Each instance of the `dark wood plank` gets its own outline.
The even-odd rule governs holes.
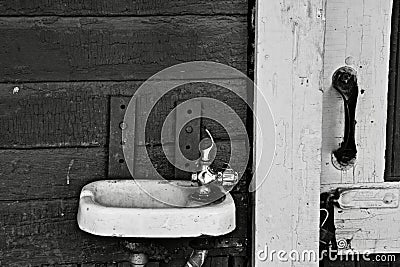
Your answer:
[[[78,199],[71,200],[52,200],[20,202],[0,202],[1,219],[0,224],[0,257],[2,260],[2,266],[27,266],[27,264],[58,264],[92,262],[105,262],[119,261],[127,259],[127,255],[120,247],[118,238],[112,238],[98,237],[85,233],[78,228],[76,221],[76,215]]]
[[[64,147],[89,146],[105,146],[107,142],[109,119],[109,96],[132,96],[143,82],[138,82],[88,82],[44,83],[0,84],[0,125],[0,148]],[[229,86],[232,90],[208,83],[190,83],[172,90],[155,107],[148,120],[148,126],[152,128],[147,133],[146,139],[142,134],[138,135],[138,144],[157,145],[161,143],[160,138],[162,124],[168,114],[181,102],[195,97],[211,97],[231,107],[245,125],[247,121],[247,107],[244,101],[237,95],[247,98],[247,89],[244,80],[227,80],[222,82]],[[230,132],[235,139],[243,139],[246,133],[240,130],[233,123],[229,123],[227,130],[217,123],[203,118],[202,125],[211,131],[215,139],[229,139],[227,132]],[[234,115],[220,107],[205,103],[203,109],[204,113],[213,112],[220,115],[221,121],[228,121]],[[143,116],[138,115],[137,129],[145,127],[145,121]],[[176,141],[172,135],[166,142]],[[136,110],[139,115],[142,106]],[[146,100],[144,95],[141,99]],[[146,92],[151,96],[151,92]]]
[[[17,99],[34,96],[46,96],[76,94],[80,94],[85,93],[86,95],[101,96],[115,95],[128,96],[132,96],[144,81],[121,81],[117,82],[113,81],[104,81],[58,82],[23,82],[17,81],[14,83],[0,83],[0,99]]]
[[[20,0],[0,0],[0,14],[10,16],[27,15],[31,16],[36,15],[80,16],[97,16],[122,15],[126,16],[161,15],[185,15],[189,14],[204,15],[229,14],[238,14],[247,15],[247,1],[245,0],[186,0],[172,0],[168,1],[152,0],[141,1],[137,0],[132,1],[118,0],[113,1],[103,0],[92,1],[88,0],[79,1],[73,0],[54,0],[50,1],[44,0],[32,0],[28,1]]]
[[[76,215],[78,204],[78,198],[68,199],[41,200],[31,201],[0,201],[0,257],[3,266],[26,266],[23,264],[51,264],[82,263],[103,263],[120,262],[128,259],[127,254],[120,243],[124,239],[116,238],[100,237],[88,234],[79,229],[76,222]],[[210,250],[210,256],[219,256],[228,255],[245,256],[245,238],[246,232],[242,232],[242,237],[219,237],[215,244],[215,249]],[[164,252],[159,252],[167,258],[183,258],[189,254],[191,250],[187,245],[191,238],[173,240],[163,239],[148,240],[142,245],[147,247],[146,243],[154,243],[154,247],[160,247]],[[144,242],[137,239],[130,239],[136,242]],[[237,199],[238,195],[233,195]]]
[[[0,150],[0,200],[48,199],[55,198],[63,198],[78,197],[81,187],[89,182],[107,178],[107,152],[105,148],[70,148],[65,149],[16,150]],[[169,179],[186,178],[184,177],[175,177],[175,171],[163,153],[161,146],[149,147],[149,152],[156,169],[162,174],[165,179]],[[140,146],[137,151],[135,166],[135,177],[140,178],[150,178],[155,176],[155,172],[151,172],[150,161],[146,160],[147,156],[146,148]],[[228,141],[217,142],[217,146],[220,152],[217,156],[215,166],[220,167],[227,161],[230,154],[230,145]],[[242,164],[240,155],[236,155],[233,159],[233,167],[237,164]],[[244,177],[240,183],[240,191],[246,191],[246,182]],[[175,151],[174,147],[170,146],[168,151]],[[233,145],[243,145],[242,143],[234,142]]]
[[[0,135],[0,148],[49,147],[90,146],[102,146],[106,143],[107,129],[108,123],[107,119],[108,107],[108,99],[104,97],[88,95],[84,92],[77,94],[72,94],[60,93],[49,95],[45,95],[41,94],[22,98],[4,98],[0,99]]]
[[[103,96],[107,95],[120,96],[132,96],[143,83],[142,79],[135,81],[91,81],[69,82],[25,82],[17,81],[13,83],[0,83],[0,98],[18,98],[35,95],[54,95],[71,93],[72,94],[84,93],[88,95]],[[209,83],[187,83],[181,86],[172,94],[178,96],[173,101],[182,101],[187,99],[191,96],[204,97],[213,97],[219,99],[222,97],[233,98],[232,94],[227,91],[225,87],[230,89],[235,93],[247,99],[247,91],[251,89],[247,89],[246,81],[242,79],[232,78],[233,79],[218,80],[223,86],[214,85],[212,80],[206,81]],[[13,88],[18,87],[16,91]]]
[[[0,53],[0,81],[6,82],[19,81],[56,81],[79,80],[130,80],[145,79],[165,68],[178,63],[196,60],[208,60],[220,62],[237,68],[246,73],[247,67],[247,21],[245,17],[228,17],[224,16],[206,17],[184,16],[186,17],[150,17],[130,18],[126,17],[100,18],[61,18],[57,17],[31,18],[0,18],[0,42],[2,46]]]
[[[76,198],[78,198],[81,188],[89,182],[106,178],[106,164],[107,160],[105,148],[80,148],[74,149],[70,149],[12,150],[0,150],[0,200],[9,200],[20,201],[28,199]]]

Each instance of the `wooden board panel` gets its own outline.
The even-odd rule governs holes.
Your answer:
[[[40,94],[27,97],[5,97],[0,99],[0,138],[0,148],[51,147],[86,146],[102,146],[106,143],[108,110],[108,99],[104,97],[89,95],[84,92],[78,94],[70,93]]]
[[[183,17],[167,17],[148,17],[132,18],[124,17],[102,18],[62,18],[58,17],[22,18],[0,18],[0,42],[2,46],[0,53],[0,81],[50,81],[83,80],[123,80],[146,79],[157,72],[174,64],[196,60],[209,60],[224,63],[237,68],[243,72],[247,71],[247,21],[245,17],[228,17],[224,16],[206,17],[187,16]]]
[[[5,170],[1,176],[2,185],[1,190],[2,201],[0,203],[0,223],[4,238],[0,238],[7,245],[1,249],[3,262],[15,264],[9,266],[19,266],[25,263],[66,262],[99,261],[103,259],[108,262],[113,256],[111,249],[121,250],[111,239],[98,239],[92,236],[87,240],[77,228],[75,220],[78,196],[82,186],[91,181],[105,178],[105,167],[106,155],[100,147],[90,149],[57,149],[2,151],[0,162],[6,166],[1,166],[0,170]],[[234,195],[237,208],[238,228],[228,236],[244,238],[247,234],[247,201],[245,195]],[[241,241],[241,246],[224,247],[212,253],[226,255],[230,253],[237,255],[243,255],[246,242]],[[64,176],[60,174],[63,169],[70,178],[70,185],[66,183]],[[56,198],[59,197],[70,197],[70,199],[64,199],[44,200],[44,198]],[[97,255],[97,250],[101,251],[101,255]],[[115,256],[117,260],[121,260],[120,256]],[[79,259],[83,254],[88,256]],[[10,164],[13,169],[8,171]],[[13,261],[16,257],[20,261]],[[225,244],[224,238],[221,243]]]
[[[0,150],[0,200],[14,200],[64,198],[78,197],[81,187],[92,181],[107,178],[107,152],[105,148],[69,148],[67,149],[14,150]],[[149,147],[149,152],[157,170],[167,179],[175,179],[184,177],[175,177],[175,171],[163,154],[161,146]],[[147,153],[145,147],[138,147],[135,162],[135,177],[140,178],[151,178],[158,174],[151,171],[151,161],[147,160]],[[230,144],[226,141],[216,143],[218,152],[214,166],[221,168],[224,162],[228,161],[230,154]],[[233,162],[232,166],[244,166],[239,154],[232,159]],[[246,180],[244,176],[236,190],[246,191]],[[168,146],[165,151],[174,155],[175,146]],[[242,142],[235,142],[231,145],[238,146],[241,150],[246,145]]]
[[[44,0],[25,1],[21,0],[0,0],[0,12],[1,16],[38,15],[79,16],[102,16],[117,15],[122,16],[165,15],[190,15],[194,14],[199,15],[236,14],[247,15],[247,0],[217,0],[181,0],[165,1],[155,0],[137,1],[139,0],[131,1],[118,0],[116,1],[100,0],[94,1],[86,0],[82,1],[68,0],[54,0],[50,1]]]
[[[0,97],[2,98],[6,97],[17,98],[40,94],[49,95],[60,93],[80,93],[84,92],[89,95],[97,95],[102,96],[106,95],[125,96],[132,96],[143,82],[144,81],[139,80],[135,81],[91,81],[69,82],[25,82],[17,81],[13,83],[0,83]],[[210,79],[209,83],[190,83],[180,86],[182,96],[188,97],[192,94],[196,93],[199,96],[213,96],[217,98],[224,96],[228,98],[233,98],[225,95],[230,93],[218,86],[212,84],[213,80]],[[246,81],[242,79],[232,78],[233,79],[219,80],[217,81],[226,87],[231,88],[233,92],[247,99],[247,92]]]
[[[132,96],[143,82],[144,81],[92,81],[84,82],[86,81],[76,82],[25,82],[17,81],[13,83],[0,83],[0,99],[21,98],[40,95],[41,96],[48,96],[64,94],[74,94],[85,93],[88,95],[102,96],[111,95]]]
[[[2,266],[25,266],[25,264],[51,264],[95,262],[97,263],[120,262],[128,259],[127,254],[120,243],[124,239],[94,236],[81,231],[78,227],[76,221],[76,215],[78,204],[78,198],[68,199],[41,200],[31,201],[0,201],[0,258]],[[210,251],[210,255],[219,256],[228,255],[245,256],[246,237],[247,233],[246,228],[237,228],[233,233],[225,237],[218,238],[215,249]],[[146,240],[147,244],[154,242],[155,246],[165,246],[166,254],[172,257],[185,257],[190,251],[188,244],[189,239],[179,239],[172,243],[169,239],[157,240]],[[246,206],[241,201],[241,195],[233,194],[238,209],[238,213],[247,214]],[[241,225],[246,226],[245,221],[238,221]],[[141,242],[140,240],[132,239],[136,242]]]
[[[107,142],[109,113],[109,96],[132,96],[143,82],[133,81],[131,82],[69,82],[0,84],[0,121],[2,126],[0,130],[0,148],[58,147],[91,146],[105,146]],[[247,88],[244,80],[233,79],[221,82],[232,89],[232,93],[225,88],[208,83],[190,83],[179,87],[167,94],[156,107],[149,118],[150,125],[157,125],[161,127],[157,130],[150,131],[145,143],[155,145],[160,144],[160,133],[162,122],[168,114],[179,102],[196,97],[212,97],[232,107],[234,111],[246,125],[247,106],[235,93],[246,99],[247,95]],[[228,139],[226,131],[218,124],[209,120],[203,120],[203,125],[212,132],[215,139]],[[227,120],[232,114],[225,112],[220,108],[210,105],[205,105],[203,109],[221,114],[223,120]],[[228,130],[232,133],[234,138],[243,139],[244,134],[231,126]],[[144,119],[140,116],[138,127],[144,127]],[[139,135],[137,143],[144,143],[144,136]],[[153,95],[149,91],[147,96],[143,96],[143,100]],[[173,140],[165,140],[169,143]],[[172,135],[170,139],[175,139]]]
[[[70,198],[78,198],[81,188],[86,184],[92,181],[106,178],[106,164],[107,160],[105,148],[72,148],[70,149],[51,149],[29,150],[0,150],[0,200],[8,200],[19,201],[33,199]]]
[[[384,168],[387,104],[388,73],[390,36],[391,6],[393,1],[381,0],[357,0],[345,5],[342,0],[327,1],[324,72],[323,91],[324,89],[323,104],[322,169],[321,184],[342,183],[375,182],[384,182]],[[358,83],[360,91],[356,111],[356,126],[357,160],[355,165],[347,171],[338,170],[331,164],[331,152],[337,149],[343,138],[344,112],[343,102],[339,94],[335,89],[331,88],[332,76],[335,70],[347,64],[358,72]]]
[[[90,262],[94,261],[99,262],[109,262],[127,259],[127,254],[120,248],[118,238],[110,238],[98,237],[85,233],[78,228],[76,221],[76,215],[78,198],[70,200],[54,200],[32,201],[26,202],[22,201],[8,202],[0,201],[1,217],[0,226],[0,257],[2,266],[28,266],[25,264],[52,264],[75,263]]]
[[[272,111],[276,128],[276,145],[274,162],[266,180],[255,192],[255,214],[253,262],[252,266],[316,266],[317,263],[305,261],[262,261],[256,255],[266,247],[271,250],[283,250],[288,253],[293,250],[300,252],[305,250],[318,251],[319,241],[318,231],[319,211],[319,193],[321,164],[320,155],[322,136],[321,130],[322,118],[322,99],[321,84],[323,70],[324,2],[319,0],[303,1],[292,0],[279,3],[278,1],[258,1],[256,27],[256,82],[260,91],[255,92],[256,114],[259,120],[265,115],[260,112],[265,104],[260,100],[266,96]],[[266,137],[261,140],[260,133],[267,132],[270,127],[269,121],[263,119],[264,125],[257,126],[255,143],[256,163],[260,155],[274,148],[265,146]],[[257,179],[261,182],[265,177],[258,172],[255,166]],[[264,144],[263,151],[256,148],[262,143]]]

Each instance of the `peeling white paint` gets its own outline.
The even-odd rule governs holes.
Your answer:
[[[392,4],[392,0],[353,0],[344,4],[342,0],[328,0],[327,5],[327,20],[325,44],[324,83],[324,101],[323,128],[321,192],[340,187],[351,188],[357,188],[361,187],[374,188],[388,187],[399,188],[399,183],[384,183],[386,137],[387,101],[390,37]],[[380,208],[335,210],[336,240],[352,240],[347,246],[358,251],[368,250],[375,253],[383,253],[400,252],[400,231],[398,227],[400,220],[400,208]],[[338,148],[343,136],[343,103],[335,91],[330,88],[332,73],[345,63],[358,70],[359,89],[365,91],[359,95],[356,113],[356,138],[358,154],[356,164],[350,169],[346,171],[339,171],[332,166],[330,155],[332,151]]]
[[[323,12],[325,4],[323,0],[314,0],[300,2],[295,0],[281,1],[258,1],[257,10],[256,63],[256,83],[269,102],[276,124],[276,155],[269,175],[265,183],[256,191],[255,202],[255,224],[253,260],[253,266],[318,266],[318,262],[260,261],[256,256],[267,246],[270,250],[299,251],[310,250],[318,252],[319,243],[319,194],[321,166],[322,93],[321,89],[323,68],[324,18]],[[259,132],[263,130],[256,128],[256,147],[260,137]],[[256,91],[255,108],[257,117],[257,96],[261,93]],[[263,152],[256,149],[256,156]]]

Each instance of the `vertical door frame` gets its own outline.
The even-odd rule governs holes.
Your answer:
[[[256,5],[256,39],[255,81],[258,87],[255,93],[255,117],[263,116],[260,100],[263,96],[268,100],[275,122],[275,158],[268,176],[254,194],[253,266],[318,266],[318,261],[285,261],[285,257],[276,254],[274,258],[262,259],[273,250],[284,253],[312,251],[318,255],[319,243],[319,210],[321,159],[322,125],[322,93],[325,17],[325,0],[316,0],[302,1],[298,0],[276,1],[267,1],[259,0]],[[260,158],[263,151],[273,148],[264,146],[260,151],[261,134],[268,126],[261,123],[258,128],[255,122],[255,164]],[[260,166],[254,165],[256,178],[259,182],[264,178],[260,173]]]

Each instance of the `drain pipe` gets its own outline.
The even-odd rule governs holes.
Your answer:
[[[192,253],[188,260],[184,266],[185,267],[200,267],[203,265],[208,254],[208,250],[204,250],[194,249],[192,252]]]
[[[207,257],[209,250],[214,248],[215,246],[215,237],[207,236],[201,236],[190,240],[189,245],[193,250],[189,258],[184,266],[185,267],[202,267]]]

